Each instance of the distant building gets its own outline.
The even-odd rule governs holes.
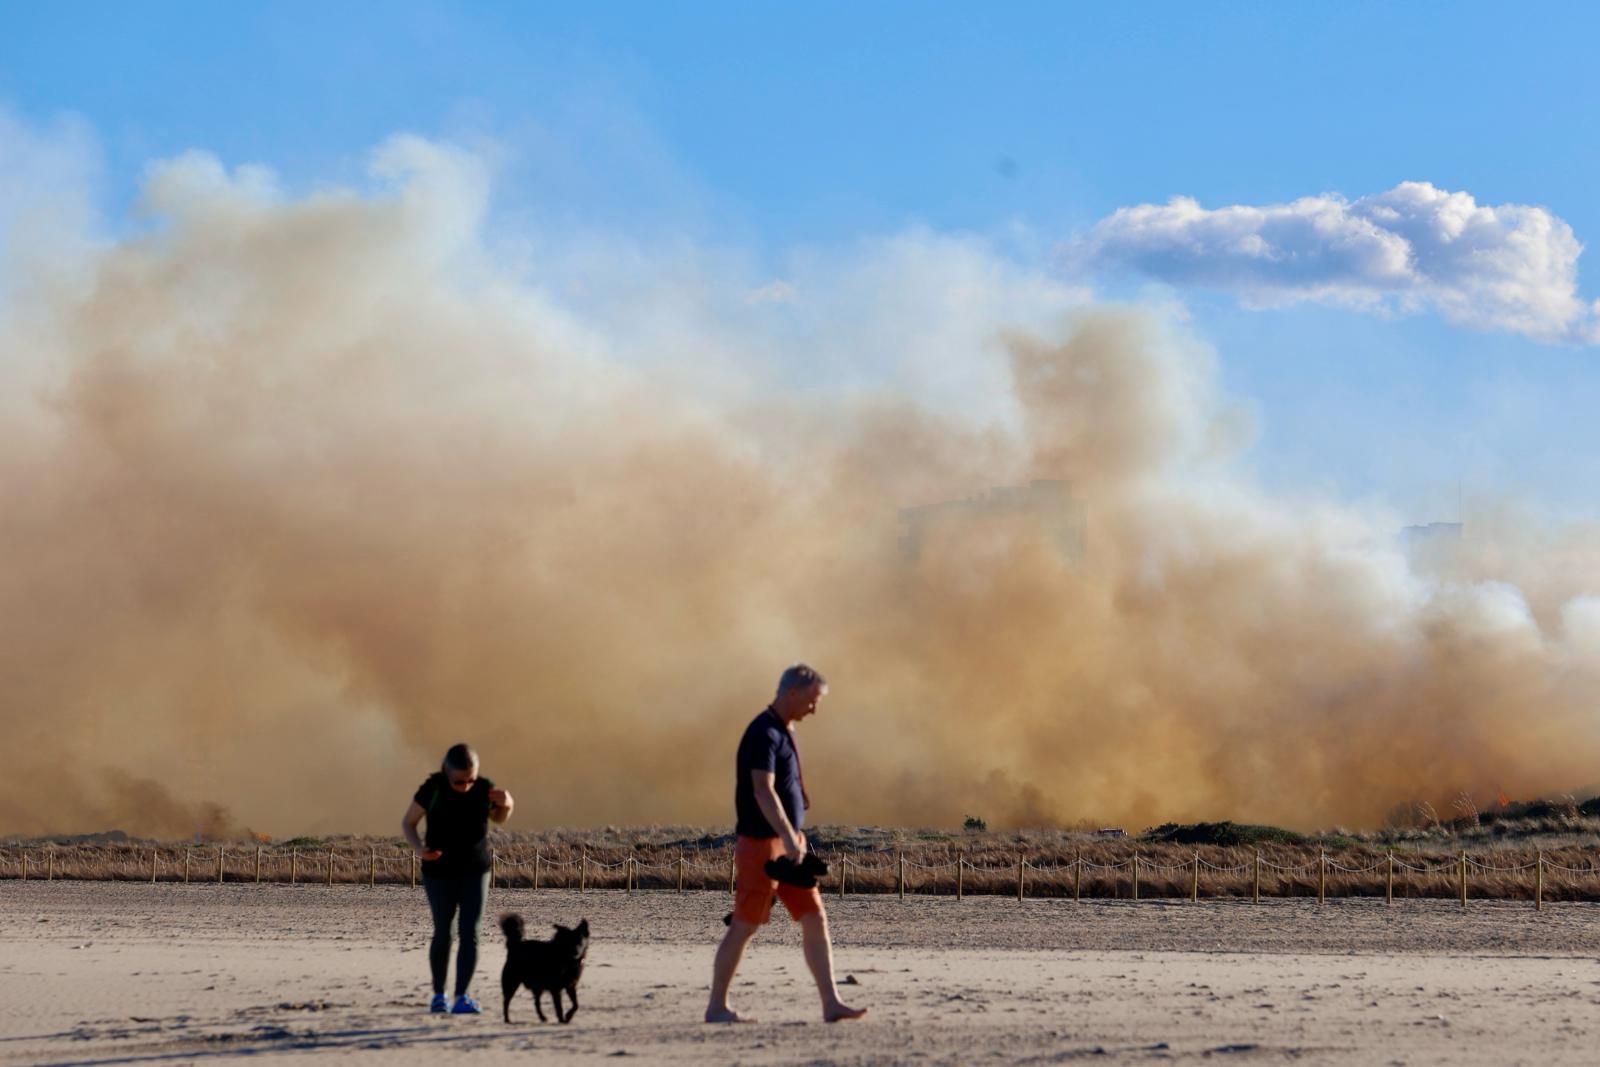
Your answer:
[[[1401,536],[1408,546],[1419,544],[1458,543],[1463,536],[1464,523],[1433,522],[1425,524],[1404,527],[1401,531]]]
[[[902,528],[900,542],[902,553],[909,560],[919,559],[930,538],[942,536],[961,537],[987,528],[1022,521],[1042,532],[1055,546],[1062,559],[1073,562],[1081,559],[1085,550],[1085,516],[1083,503],[1071,494],[1069,483],[1057,480],[1035,480],[1024,486],[997,487],[977,496],[902,509],[900,513]]]
[[[1413,565],[1437,571],[1451,569],[1460,563],[1464,538],[1464,524],[1459,522],[1434,522],[1404,527],[1399,534],[1402,547]]]

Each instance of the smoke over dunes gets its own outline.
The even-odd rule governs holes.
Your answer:
[[[1218,392],[1208,352],[1154,312],[1103,308],[971,241],[917,232],[791,266],[781,284],[717,257],[504,242],[489,221],[489,180],[479,159],[442,145],[400,138],[378,152],[373,187],[288,196],[266,175],[190,155],[152,169],[139,229],[106,237],[75,208],[0,217],[0,486],[0,723],[12,761],[0,784],[0,829],[25,833],[106,829],[182,834],[227,823],[271,831],[387,830],[449,742],[472,740],[528,825],[727,821],[733,742],[788,662],[805,658],[831,677],[833,693],[801,733],[817,820],[955,824],[969,811],[1001,824],[1226,817],[1302,825],[1378,821],[1394,804],[1474,790],[1529,796],[1591,782],[1600,744],[1591,704],[1600,662],[1600,560],[1577,531],[1531,530],[1485,516],[1445,566],[1414,564],[1395,540],[1395,517],[1329,500],[1266,494],[1237,463],[1250,427]],[[907,552],[900,510],[1036,481],[1065,481],[1084,518],[1081,553],[1027,515],[951,522]],[[33,182],[13,202],[71,195]]]

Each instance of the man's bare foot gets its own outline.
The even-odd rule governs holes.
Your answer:
[[[708,1008],[705,1013],[704,1020],[707,1023],[734,1024],[754,1022],[754,1020],[739,1013],[731,1008]]]
[[[830,1023],[861,1018],[867,1014],[867,1008],[855,1008],[839,1003],[824,1011],[824,1021]]]

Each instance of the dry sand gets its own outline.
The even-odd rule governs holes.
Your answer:
[[[1593,956],[1600,907],[1565,903],[1538,914],[1525,904],[1476,903],[1465,912],[1450,902],[1297,901],[1185,903],[869,897],[830,899],[840,975],[855,978],[846,995],[872,1010],[862,1023],[823,1025],[792,925],[776,922],[748,954],[735,992],[738,1005],[762,1020],[748,1027],[710,1027],[700,1023],[711,954],[728,898],[715,892],[694,894],[497,890],[490,911],[520,910],[533,925],[588,917],[596,934],[574,1022],[538,1024],[526,992],[514,1003],[511,1027],[500,1020],[497,976],[504,955],[498,930],[488,930],[477,989],[492,1012],[476,1019],[427,1015],[426,909],[419,889],[354,887],[0,883],[0,1063],[133,1063],[227,1058],[366,1057],[413,1063],[467,1051],[478,1061],[558,1063],[629,1057],[652,1063],[1136,1063],[1177,1061],[1343,1063],[1594,1063],[1591,1035],[1600,1024],[1600,965]]]

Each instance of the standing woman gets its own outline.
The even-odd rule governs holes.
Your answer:
[[[488,822],[504,823],[511,814],[514,802],[510,794],[479,774],[479,755],[466,744],[457,744],[447,751],[440,771],[430,776],[418,789],[401,823],[405,839],[421,860],[424,885],[433,920],[433,933],[429,955],[433,987],[432,1013],[478,1014],[482,1009],[467,993],[476,966],[479,937],[492,872],[487,838]],[[451,926],[459,911],[459,942],[454,1005],[448,1007],[444,992],[452,939]],[[425,842],[419,838],[418,826],[426,818]]]

